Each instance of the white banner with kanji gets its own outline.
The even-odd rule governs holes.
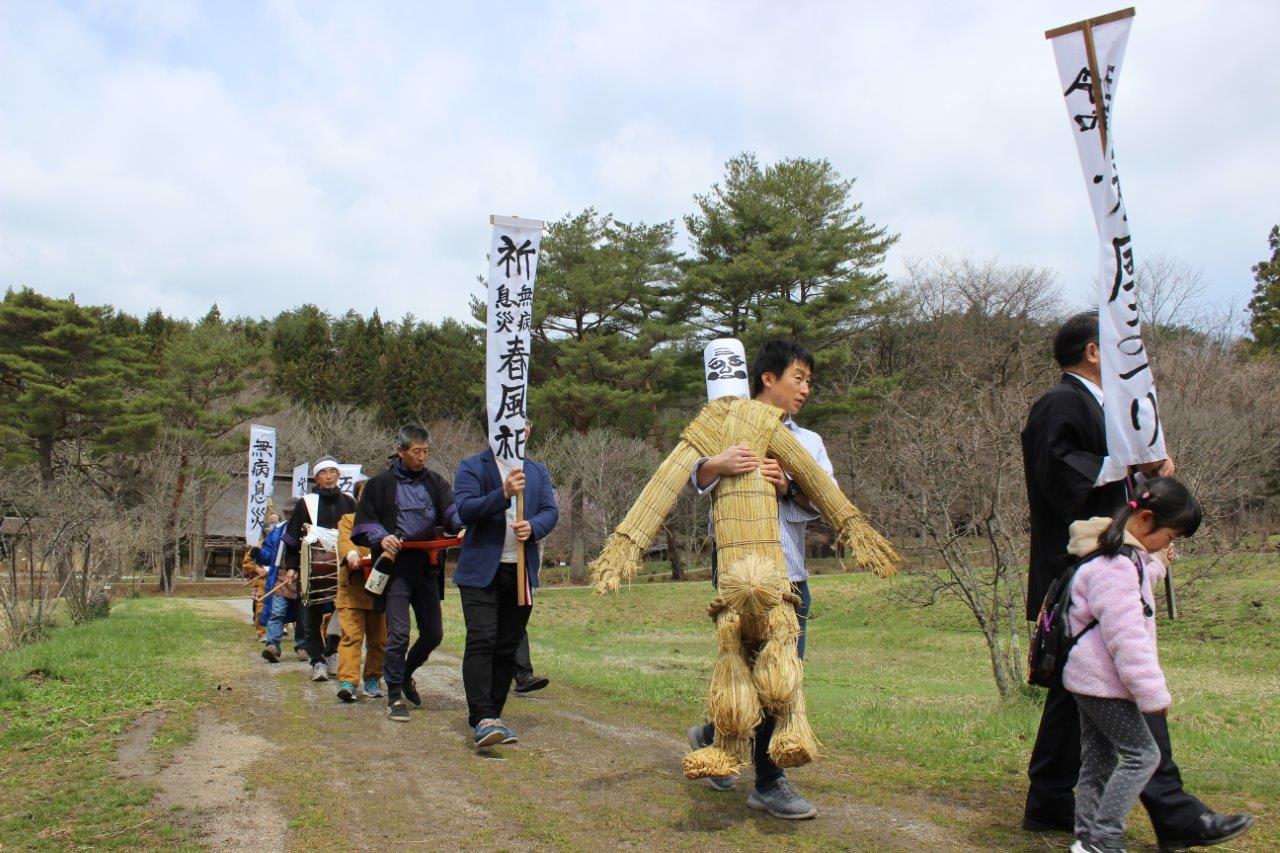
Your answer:
[[[294,467],[292,474],[292,497],[296,499],[308,493],[308,486],[310,465],[306,463],[302,463]]]
[[[1118,462],[1129,465],[1161,460],[1167,456],[1151,365],[1142,339],[1137,300],[1134,256],[1121,187],[1115,163],[1113,127],[1114,98],[1133,14],[1131,9],[1046,33],[1052,43],[1062,88],[1100,240],[1099,317],[1099,340],[1108,454]]]
[[[276,430],[272,427],[253,424],[250,428],[247,507],[245,525],[245,539],[248,544],[256,545],[263,534],[268,502],[273,493],[276,456]]]
[[[487,306],[486,395],[489,429],[488,440],[499,466],[505,469],[518,466],[524,455],[533,296],[543,225],[541,221],[494,216],[490,253]]]
[[[340,491],[354,497],[354,491],[355,483],[361,478],[362,472],[362,464],[338,464],[339,475],[338,486]]]

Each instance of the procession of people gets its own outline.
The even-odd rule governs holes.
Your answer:
[[[297,500],[285,521],[271,516],[261,542],[245,554],[266,661],[280,661],[283,627],[294,624],[294,646],[315,681],[336,680],[337,702],[384,699],[388,719],[405,723],[424,702],[414,677],[442,641],[448,549],[458,554],[451,582],[458,590],[466,636],[461,667],[471,741],[478,750],[518,744],[519,734],[503,713],[508,696],[547,686],[529,662],[527,630],[544,542],[559,518],[550,470],[527,457],[503,465],[491,448],[462,460],[452,483],[429,468],[431,437],[421,424],[400,427],[388,467],[346,494],[337,489],[338,461],[328,456],[311,465],[315,488]],[[1064,569],[1072,580],[1071,653],[1049,692],[1030,759],[1024,830],[1074,834],[1074,851],[1123,850],[1124,818],[1139,798],[1149,814],[1163,851],[1220,844],[1250,829],[1252,816],[1217,814],[1186,790],[1172,753],[1166,710],[1171,699],[1156,655],[1154,589],[1172,556],[1174,539],[1194,534],[1202,516],[1198,502],[1179,481],[1171,458],[1132,467],[1117,463],[1108,451],[1102,418],[1097,315],[1090,312],[1071,317],[1056,333],[1052,351],[1064,374],[1031,408],[1022,437],[1031,523],[1027,617],[1036,620]],[[819,516],[819,501],[800,482],[806,476],[743,443],[695,458],[686,483],[712,500],[730,478],[761,477],[776,502],[777,543],[799,629],[790,641],[799,659],[804,657],[810,596],[804,553],[804,527]],[[746,372],[753,401],[770,406],[824,476],[835,482],[822,438],[794,421],[808,399],[816,361],[798,342],[778,339],[765,342]],[[755,772],[746,804],[781,820],[813,819],[820,809],[792,787],[771,746],[778,717],[762,705],[749,756]],[[719,741],[714,717],[687,732],[692,750],[707,750]],[[726,775],[702,775],[714,791],[735,790],[737,770]],[[332,612],[338,639],[328,642],[322,622]]]

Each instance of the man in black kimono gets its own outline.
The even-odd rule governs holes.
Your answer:
[[[1026,618],[1034,620],[1050,584],[1068,567],[1068,527],[1072,521],[1098,516],[1111,517],[1126,503],[1128,468],[1108,457],[1102,397],[1097,314],[1091,311],[1073,316],[1058,330],[1054,342],[1054,358],[1065,372],[1060,381],[1033,404],[1021,437],[1030,510],[1030,564]],[[1062,686],[1049,689],[1028,770],[1030,782],[1024,813],[1023,828],[1032,831],[1061,830],[1071,832],[1074,827],[1074,790],[1080,767],[1080,726],[1075,700]],[[1148,713],[1146,718],[1161,752],[1161,763],[1141,795],[1163,850],[1217,844],[1243,833],[1253,822],[1248,815],[1217,815],[1185,790],[1172,756],[1166,717]],[[1167,477],[1175,472],[1173,461],[1168,459],[1136,467],[1138,474]]]
[[[305,525],[333,530],[336,538],[336,529],[342,516],[355,511],[355,500],[338,489],[339,473],[338,463],[331,457],[325,457],[314,464],[312,473],[317,486],[313,492],[298,499],[281,539],[283,550],[281,566],[287,572],[286,577],[296,577],[300,567],[301,547],[307,547]],[[333,602],[305,606],[306,647],[311,666],[313,681],[327,681],[327,656],[336,653],[336,641],[329,641],[321,629],[323,616],[334,611]]]

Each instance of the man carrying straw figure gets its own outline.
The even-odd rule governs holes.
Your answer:
[[[720,650],[706,701],[710,723],[689,730],[692,751],[683,760],[686,778],[707,778],[716,790],[728,791],[749,760],[756,766],[756,782],[747,805],[785,820],[816,817],[817,808],[791,789],[783,770],[815,761],[819,745],[809,725],[802,691],[804,628],[809,599],[803,556],[804,530],[808,520],[824,517],[860,562],[885,578],[893,573],[898,556],[838,489],[820,436],[797,426],[792,419],[807,400],[814,363],[811,353],[792,341],[775,340],[764,344],[751,368],[752,399],[747,399],[740,343],[723,339],[706,348],[710,402],[689,426],[592,566],[598,592],[614,591],[636,572],[639,561],[691,473],[699,493],[712,493],[719,597],[709,605]]]

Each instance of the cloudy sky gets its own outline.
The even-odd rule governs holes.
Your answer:
[[[902,235],[886,270],[899,275],[903,259],[945,252],[1052,266],[1068,296],[1083,301],[1096,266],[1096,238],[1045,29],[1120,7],[1096,2],[659,2],[385,3],[0,0],[0,288],[22,286],[140,313],[155,308],[196,317],[216,301],[226,314],[267,315],[310,301],[334,313],[379,309],[384,316],[461,317],[485,263],[490,212],[553,219],[591,205],[627,221],[680,220],[738,151],[753,150],[763,159],[825,157],[855,185],[868,219]],[[1116,100],[1117,155],[1138,257],[1169,254],[1203,271],[1214,303],[1246,302],[1269,229],[1280,220],[1280,68],[1274,54],[1280,3],[1159,1],[1138,7]]]

